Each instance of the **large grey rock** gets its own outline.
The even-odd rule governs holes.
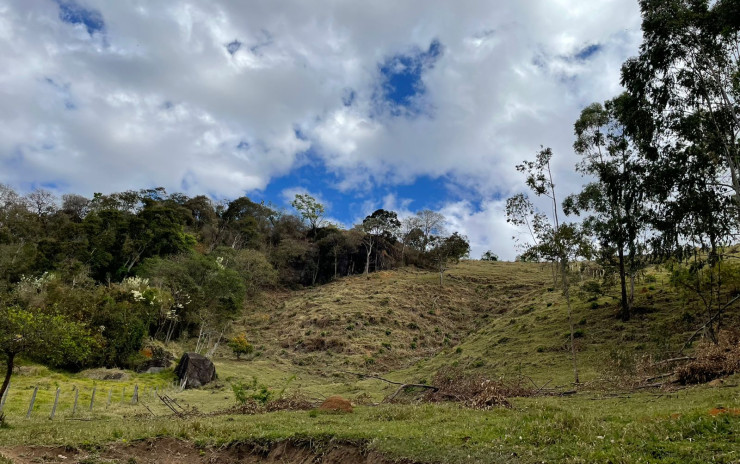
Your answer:
[[[175,373],[181,384],[186,388],[197,388],[207,384],[217,378],[214,364],[206,357],[196,353],[184,353],[175,369]]]

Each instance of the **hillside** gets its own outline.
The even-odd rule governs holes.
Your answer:
[[[488,321],[518,308],[533,295],[541,293],[549,276],[541,267],[520,263],[486,263],[466,261],[453,268],[445,277],[444,286],[440,287],[437,274],[409,268],[344,278],[326,285],[292,293],[271,295],[248,310],[243,320],[233,328],[234,333],[245,332],[266,358],[287,360],[298,366],[312,366],[321,372],[350,367],[364,367],[382,373],[407,366],[457,346]]]
[[[235,333],[244,332],[259,349],[256,360],[265,359],[327,377],[345,370],[386,374],[411,381],[428,379],[443,365],[453,365],[494,378],[523,374],[542,382],[550,380],[559,386],[572,381],[572,368],[568,341],[569,330],[564,296],[553,285],[550,267],[544,264],[464,261],[446,272],[444,287],[439,287],[438,274],[412,269],[404,269],[342,279],[324,286],[295,292],[270,295],[248,310],[242,321],[233,328]],[[627,322],[617,321],[617,287],[611,288],[596,296],[583,292],[580,287],[591,279],[584,278],[574,283],[573,304],[581,381],[587,383],[610,377],[634,366],[641,357],[666,358],[680,348],[696,324],[694,312],[683,305],[661,271],[651,268],[645,280],[638,282],[634,316]],[[223,349],[219,355],[229,357],[228,350]]]
[[[467,372],[511,381],[525,375],[537,384],[563,391],[573,388],[565,304],[561,293],[553,289],[549,266],[530,263],[494,263],[465,261],[449,270],[442,288],[435,273],[409,269],[345,278],[324,286],[297,291],[266,294],[246,310],[233,333],[246,333],[257,352],[239,361],[223,346],[214,359],[220,379],[203,389],[180,391],[172,387],[172,371],[155,374],[124,373],[120,380],[104,379],[106,372],[85,372],[73,375],[25,365],[16,376],[5,411],[9,425],[0,435],[0,453],[25,462],[41,459],[62,462],[44,449],[26,445],[64,445],[81,462],[105,462],[130,452],[141,456],[142,462],[164,458],[165,450],[196,454],[205,462],[234,462],[235,456],[261,454],[289,462],[318,458],[331,450],[342,455],[335,462],[349,462],[372,453],[376,460],[401,458],[419,462],[581,462],[572,456],[591,462],[701,462],[711,459],[731,463],[740,427],[736,406],[740,400],[737,374],[725,380],[722,388],[695,386],[669,393],[640,390],[627,391],[623,376],[629,377],[642,357],[664,358],[675,353],[695,325],[662,274],[654,269],[639,286],[638,313],[625,324],[614,317],[617,301],[609,292],[596,298],[574,288],[574,307],[582,384],[577,395],[510,399],[512,407],[480,412],[453,405],[378,405],[398,387],[373,379],[362,379],[353,373],[378,374],[395,381],[428,383],[442,366],[456,366]],[[254,376],[274,394],[299,395],[317,404],[330,395],[339,394],[354,401],[355,415],[317,415],[315,411],[286,411],[246,416],[236,412],[232,384],[251,381]],[[155,397],[153,387],[194,411],[178,419]],[[93,386],[98,390],[98,405],[92,412],[81,406],[75,416],[70,415],[76,386],[80,389],[80,405],[90,404]],[[56,386],[62,391],[57,420],[48,420]],[[35,386],[40,386],[32,419],[24,419]],[[130,404],[128,399],[137,384],[141,390],[140,404]],[[183,341],[169,346],[173,351],[186,349],[193,341]],[[294,449],[295,461],[281,454],[281,445]],[[114,401],[103,407],[106,392]]]

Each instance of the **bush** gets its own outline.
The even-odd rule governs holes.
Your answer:
[[[228,345],[236,356],[238,360],[242,354],[251,354],[254,350],[253,345],[248,342],[245,335],[241,334],[233,338],[228,341]]]
[[[273,393],[266,385],[260,384],[258,386],[258,381],[256,377],[253,377],[252,383],[236,382],[231,385],[236,399],[241,404],[245,404],[251,400],[264,405],[273,398]]]

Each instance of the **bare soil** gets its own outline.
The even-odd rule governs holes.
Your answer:
[[[211,464],[222,463],[272,463],[295,464],[323,463],[328,464],[388,464],[400,462],[411,463],[407,461],[396,461],[390,460],[375,452],[364,450],[361,445],[348,443],[332,443],[320,445],[291,441],[290,440],[264,446],[251,443],[236,443],[217,448],[209,447],[201,448],[189,442],[171,438],[145,440],[132,443],[116,443],[104,446],[98,449],[88,450],[58,446],[21,446],[0,448],[0,455],[16,463],[116,463],[159,463],[164,464],[197,463]]]

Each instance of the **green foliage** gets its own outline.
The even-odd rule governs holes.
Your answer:
[[[99,341],[87,328],[84,324],[73,321],[61,314],[35,309],[26,310],[15,306],[3,306],[0,310],[0,351],[7,356],[22,354],[27,357],[41,361],[53,366],[68,365],[75,366],[82,366],[91,356],[93,352],[99,345]]]
[[[247,339],[245,333],[232,338],[228,341],[228,345],[239,360],[241,355],[246,355],[251,354],[254,350],[253,345],[249,343]]]
[[[263,405],[270,401],[274,397],[274,393],[264,384],[258,384],[258,380],[257,377],[253,377],[251,382],[234,382],[231,386],[236,399],[240,404],[244,404],[251,400]]]
[[[325,212],[323,205],[310,195],[306,194],[296,194],[294,199],[291,204],[299,213],[303,219],[309,223],[310,227],[314,230],[320,226]]]
[[[481,256],[481,260],[484,261],[498,261],[499,259],[498,255],[497,255],[490,250],[488,250]]]

